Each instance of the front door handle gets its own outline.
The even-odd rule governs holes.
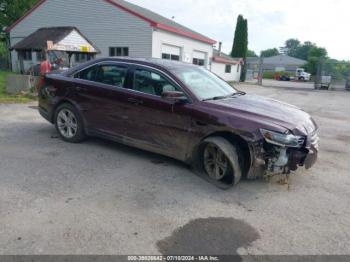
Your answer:
[[[143,104],[143,101],[133,98],[128,98],[127,100],[128,102],[136,105],[140,105]]]
[[[88,89],[80,86],[76,86],[76,91],[80,92],[85,91]]]

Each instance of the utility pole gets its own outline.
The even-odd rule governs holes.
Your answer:
[[[261,86],[262,86],[263,70],[263,62],[264,58],[263,55],[260,55],[259,62],[258,78],[258,85]]]
[[[320,58],[320,59],[317,66],[317,71],[315,81],[315,89],[321,89],[322,82],[322,78],[323,62],[323,58]]]

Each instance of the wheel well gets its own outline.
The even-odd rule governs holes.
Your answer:
[[[63,104],[69,104],[76,108],[74,104],[68,100],[64,99],[62,100],[58,103],[57,103],[53,109],[51,119],[52,117],[51,121],[52,119],[52,123],[54,123],[55,119],[56,112],[57,108]]]
[[[249,171],[251,164],[251,160],[252,162],[249,146],[245,139],[244,139],[240,136],[230,132],[216,132],[202,139],[201,143],[196,148],[193,157],[195,164],[197,168],[202,168],[200,163],[202,162],[201,159],[201,151],[202,153],[204,149],[204,145],[202,142],[209,137],[222,137],[228,140],[231,144],[235,145],[238,151],[239,159],[242,164],[242,177],[246,177]]]

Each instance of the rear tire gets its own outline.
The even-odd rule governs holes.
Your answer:
[[[205,139],[203,145],[203,149],[201,152],[202,167],[207,176],[210,181],[220,186],[226,187],[230,187],[236,185],[240,180],[242,175],[242,171],[241,166],[239,160],[238,151],[236,147],[223,137],[210,137]]]
[[[55,126],[58,133],[61,138],[65,141],[71,143],[79,143],[85,140],[86,136],[82,119],[77,109],[72,105],[68,103],[64,103],[57,108],[55,114]]]

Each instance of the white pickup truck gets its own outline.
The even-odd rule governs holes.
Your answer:
[[[306,72],[304,68],[297,68],[296,71],[296,78],[294,78],[300,81],[310,81],[311,77],[311,74]]]

